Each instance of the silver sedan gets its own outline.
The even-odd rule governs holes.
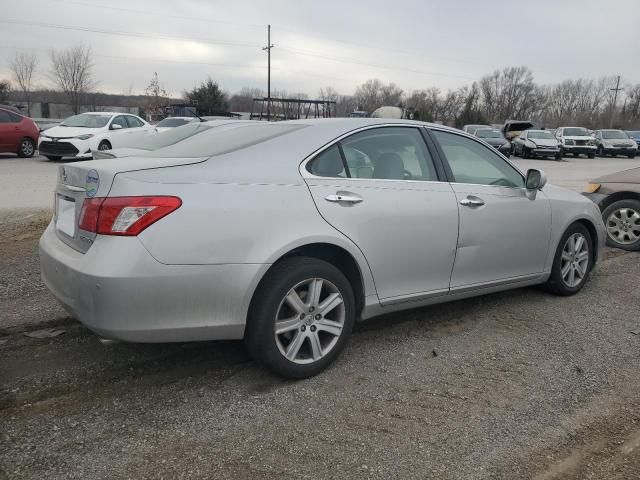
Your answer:
[[[78,320],[103,338],[134,342],[175,342],[220,339],[244,339],[253,357],[282,376],[301,378],[319,373],[340,354],[355,322],[390,312],[537,284],[558,295],[575,295],[584,285],[607,235],[596,205],[579,194],[547,184],[543,172],[530,169],[525,176],[501,154],[480,139],[454,129],[420,122],[382,119],[325,119],[274,123],[256,122],[201,127],[175,144],[129,157],[60,165],[54,218],[39,242],[44,283]]]

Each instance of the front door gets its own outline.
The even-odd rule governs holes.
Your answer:
[[[378,295],[383,304],[447,293],[455,254],[458,231],[458,210],[454,193],[449,183],[439,178],[432,158],[419,128],[404,126],[370,128],[351,135],[330,146],[306,164],[305,178],[318,209],[325,220],[355,243],[366,257],[373,275]]]
[[[473,139],[450,132],[433,129],[432,133],[438,144],[448,167],[460,212],[460,232],[456,257],[451,280],[451,289],[487,284],[543,273],[550,243],[551,221],[551,209],[549,200],[542,191],[527,191],[524,187],[524,176],[492,149]]]

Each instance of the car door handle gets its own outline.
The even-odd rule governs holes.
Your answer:
[[[471,195],[459,201],[460,204],[464,206],[475,207],[481,206],[485,205],[485,202],[481,198],[474,196],[471,196]]]
[[[325,200],[329,201],[329,202],[357,204],[363,201],[362,197],[356,194],[349,192],[344,192],[340,191],[335,194],[331,194],[325,197]]]

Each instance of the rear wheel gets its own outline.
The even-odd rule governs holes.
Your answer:
[[[640,250],[640,201],[631,199],[616,201],[607,207],[602,214],[607,232],[607,244],[611,246],[626,250],[635,251]]]
[[[25,158],[29,158],[33,156],[35,152],[35,145],[34,141],[29,138],[24,138],[21,143],[19,149],[17,153],[19,157]]]
[[[247,322],[247,331],[245,342],[250,353],[258,362],[266,366],[279,375],[289,378],[305,378],[315,375],[323,370],[339,355],[351,332],[355,319],[355,303],[352,288],[345,276],[333,265],[317,259],[304,257],[293,257],[276,264],[261,283],[252,302]]]
[[[593,258],[593,244],[590,234],[584,225],[577,223],[570,226],[564,234],[559,243],[553,263],[551,275],[545,285],[546,289],[552,293],[564,296],[572,295],[578,292],[585,284],[592,266]]]

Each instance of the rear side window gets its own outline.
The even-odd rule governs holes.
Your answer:
[[[520,188],[524,187],[524,180],[521,174],[493,151],[478,142],[463,136],[436,130],[431,130],[443,151],[454,177],[454,182],[459,183],[500,186],[516,187]]]
[[[366,130],[352,135],[340,141],[341,152],[337,144],[324,151],[307,164],[307,170],[314,175],[329,177],[344,177],[385,180],[404,180],[437,181],[437,174],[431,157],[419,129],[411,127],[383,127]],[[343,170],[346,164],[347,171]]]
[[[347,176],[339,149],[338,145],[336,144],[320,153],[313,161],[308,164],[308,171],[314,175],[325,177],[345,177]]]

